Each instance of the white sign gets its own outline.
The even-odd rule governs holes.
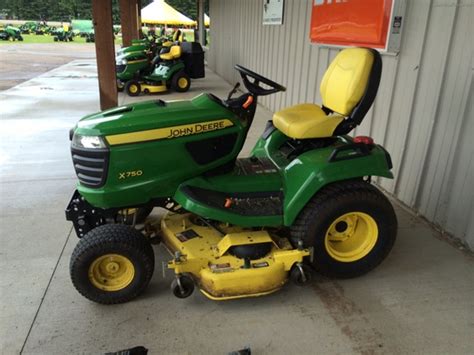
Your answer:
[[[263,25],[283,25],[283,18],[284,0],[263,0]]]

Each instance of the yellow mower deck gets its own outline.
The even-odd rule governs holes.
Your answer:
[[[166,92],[168,90],[166,85],[165,83],[161,85],[156,85],[142,84],[141,87],[142,92],[149,93],[149,94]]]
[[[301,263],[304,257],[310,254],[307,249],[301,250],[294,249],[287,239],[274,236],[263,230],[259,231],[248,230],[233,226],[229,227],[222,225],[218,228],[226,234],[225,237],[217,230],[201,222],[192,214],[179,214],[169,213],[161,220],[162,238],[164,243],[171,253],[178,256],[168,263],[168,267],[174,270],[176,274],[187,274],[191,276],[204,294],[212,300],[222,300],[265,295],[279,290],[287,281],[290,270],[295,263]],[[271,250],[265,257],[247,262],[230,254],[230,250],[233,246],[259,244],[272,243]]]

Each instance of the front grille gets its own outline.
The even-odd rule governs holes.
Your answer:
[[[98,188],[104,185],[107,177],[109,149],[87,149],[71,148],[73,164],[78,178],[81,184],[88,187]]]
[[[121,72],[125,71],[126,65],[116,65],[116,73],[123,73]]]

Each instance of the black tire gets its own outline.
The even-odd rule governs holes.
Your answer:
[[[189,297],[193,292],[194,290],[194,282],[192,278],[188,276],[185,275],[179,276],[180,284],[181,282],[181,288],[176,278],[172,281],[171,288],[171,289],[173,293],[177,298],[181,298],[181,299]]]
[[[97,227],[85,235],[77,244],[72,254],[70,262],[70,274],[73,285],[82,295],[92,301],[102,304],[114,304],[127,302],[137,297],[144,291],[151,279],[154,269],[154,252],[149,242],[140,232],[126,225],[108,224]],[[109,254],[122,258],[133,265],[133,272],[129,279],[124,281],[122,286],[118,284],[118,289],[102,289],[109,286],[102,280],[94,277],[94,270],[101,270],[101,263],[97,268],[93,265],[103,257],[107,262]],[[103,287],[93,283],[102,282]],[[90,271],[93,276],[89,276]]]
[[[188,91],[191,85],[191,80],[187,74],[183,71],[180,71],[175,74],[174,75],[171,80],[171,87],[177,92],[184,92]]]
[[[18,38],[19,41],[23,41],[25,39],[20,35]]]
[[[136,80],[129,80],[125,85],[124,89],[126,93],[130,96],[134,97],[135,96],[139,96],[141,92],[141,87],[140,83]]]
[[[379,190],[369,183],[361,180],[352,180],[330,184],[325,187],[312,198],[300,213],[291,229],[291,237],[293,244],[302,239],[306,247],[314,247],[314,255],[312,265],[317,272],[327,277],[344,278],[351,278],[365,274],[381,263],[389,253],[395,242],[397,230],[397,220],[393,207],[389,201]],[[354,255],[344,254],[337,254],[341,249],[337,250],[345,240],[331,239],[329,233],[336,227],[336,233],[343,233],[353,227],[344,222],[335,224],[338,219],[353,213],[357,213],[362,216],[360,223],[357,216],[352,231],[362,231],[361,235],[372,241],[357,247],[352,246],[356,250]],[[375,237],[370,238],[368,233],[374,233]],[[363,219],[369,217],[368,222]],[[354,234],[346,239],[353,238]]]

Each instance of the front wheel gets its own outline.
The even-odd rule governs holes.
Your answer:
[[[141,92],[141,87],[140,83],[136,80],[129,80],[125,85],[124,91],[130,96],[138,96]]]
[[[324,188],[313,197],[300,214],[291,229],[291,236],[294,243],[301,239],[306,246],[314,247],[314,255],[312,264],[316,271],[328,277],[345,278],[357,277],[370,271],[384,260],[392,248],[396,238],[397,226],[397,221],[395,213],[389,201],[378,189],[366,182],[360,181],[347,181],[331,184]]]
[[[117,86],[118,93],[119,92],[123,92],[125,84],[124,83],[124,82],[119,79],[116,80]]]
[[[95,302],[103,304],[113,304],[127,302],[138,296],[144,291],[152,277],[154,269],[154,255],[152,247],[143,234],[129,226],[114,224],[106,224],[98,227],[90,231],[79,241],[74,250],[70,262],[70,274],[73,285],[83,296]]]

